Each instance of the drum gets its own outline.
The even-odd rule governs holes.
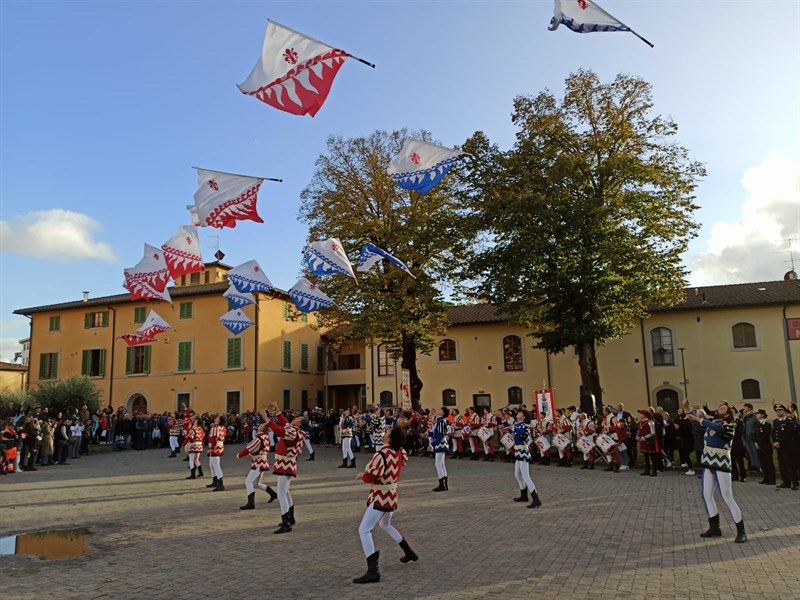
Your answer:
[[[601,434],[597,436],[596,445],[602,450],[604,454],[609,454],[613,449],[617,442],[607,434]]]
[[[553,439],[553,443],[559,450],[563,452],[567,448],[568,448],[570,444],[570,440],[567,436],[562,433],[559,433],[554,435]]]
[[[507,432],[502,435],[500,440],[504,447],[509,451],[513,448],[514,444],[514,439],[512,433]]]
[[[466,426],[462,429],[461,433],[462,437],[466,438],[472,435],[472,430],[470,426]]]
[[[487,440],[492,437],[492,432],[489,428],[485,427],[481,427],[477,432],[477,435],[481,440],[485,442]]]
[[[577,440],[576,444],[579,450],[584,454],[588,454],[595,446],[594,442],[591,437],[586,436],[582,436]]]
[[[542,436],[538,436],[534,441],[534,442],[539,449],[541,453],[547,452],[551,446],[550,441],[546,437]]]

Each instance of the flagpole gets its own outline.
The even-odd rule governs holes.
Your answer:
[[[624,23],[606,11],[600,6],[596,2],[592,2],[592,5],[608,17],[618,22],[625,27],[633,34],[645,43],[652,48],[654,48],[654,44],[653,44]]]
[[[326,46],[330,48],[336,48],[333,46],[325,42],[289,27],[271,19],[268,19],[268,22],[271,22],[287,30],[291,31],[296,34],[316,42],[322,45]],[[350,57],[364,64],[373,68],[376,68],[375,65],[365,60],[355,56],[349,53],[346,53],[348,57]]]
[[[200,170],[212,171],[216,173],[224,174],[229,175],[240,177],[257,178],[266,181],[283,182],[283,179],[275,178],[262,177],[251,175],[246,175],[228,172],[224,172],[210,169],[207,169],[202,167],[192,166],[193,169]]]
[[[372,68],[376,68],[376,65],[358,57],[348,53],[347,56]]]

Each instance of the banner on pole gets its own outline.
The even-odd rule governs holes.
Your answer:
[[[541,423],[548,420],[554,423],[555,421],[555,412],[554,389],[542,389],[534,391],[536,414],[536,419]]]
[[[401,396],[401,409],[404,411],[408,411],[412,410],[410,383],[410,369],[402,369]]]

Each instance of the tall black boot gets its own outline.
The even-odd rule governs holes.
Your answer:
[[[736,522],[737,535],[735,539],[735,543],[745,543],[747,540],[747,536],[745,531],[744,524],[743,520],[737,523]]]
[[[398,544],[404,552],[404,556],[399,559],[403,563],[413,562],[418,560],[418,556],[410,547],[408,543],[405,538]]]
[[[315,459],[315,453],[313,452],[311,452],[309,457],[305,460],[308,461],[314,461]]]
[[[176,456],[176,452],[174,449],[168,457],[171,458],[177,457]]]
[[[720,518],[719,514],[715,515],[716,516],[708,518],[709,525],[709,529],[703,533],[700,534],[700,537],[708,538],[713,537],[721,537],[722,533],[720,527]]]
[[[361,584],[366,583],[380,582],[379,561],[379,551],[377,551],[366,558],[367,562],[368,568],[366,573],[360,577],[353,579],[353,583]]]
[[[191,472],[190,476],[186,477],[186,479],[196,479],[196,468],[191,468]]]
[[[281,515],[282,522],[278,529],[273,532],[275,534],[281,534],[293,531],[292,530],[289,520],[289,512]]]
[[[520,491],[520,496],[518,497],[513,498],[513,501],[518,502],[528,502],[529,498],[528,497],[528,492],[527,488],[522,488]]]
[[[208,488],[216,488],[218,484],[218,478],[215,476],[213,476],[212,482],[208,485],[204,487]]]
[[[290,525],[294,526],[296,523],[294,515],[294,505],[291,505],[289,509],[288,515],[289,523]]]
[[[255,497],[255,492],[250,492],[248,495],[248,499],[246,504],[240,507],[240,510],[243,510],[254,509],[255,507],[254,501]]]
[[[204,475],[203,471],[202,466],[198,466],[197,468],[198,470],[197,478],[202,478]]]
[[[355,458],[352,458],[348,467],[349,468],[354,468],[356,467],[356,463]]]
[[[445,491],[444,482],[444,478],[439,478],[438,482],[439,482],[437,487],[433,488],[432,489],[433,492],[438,492]]]
[[[225,491],[225,488],[223,482],[223,478],[219,478],[217,481],[217,486],[211,491]]]
[[[443,479],[443,480],[445,491],[449,491],[448,478],[446,475]]]
[[[186,458],[183,459],[184,462],[188,462],[189,460],[189,458],[187,454]]]
[[[269,486],[267,486],[265,492],[269,495],[270,499],[268,502],[269,503],[273,502],[277,497],[277,493]]]
[[[530,508],[534,508],[538,507],[542,505],[542,503],[540,499],[536,490],[534,489],[531,493],[531,503],[526,507]]]
[[[346,458],[344,458],[341,465],[340,464],[338,468],[347,468],[348,464],[348,459]]]

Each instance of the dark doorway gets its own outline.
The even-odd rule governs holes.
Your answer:
[[[491,412],[491,394],[473,394],[473,407],[478,415],[481,416],[483,415],[483,408],[489,408]]]
[[[661,407],[674,418],[677,413],[677,411],[679,404],[679,395],[677,391],[672,389],[662,389],[657,392],[656,397],[656,405]]]

